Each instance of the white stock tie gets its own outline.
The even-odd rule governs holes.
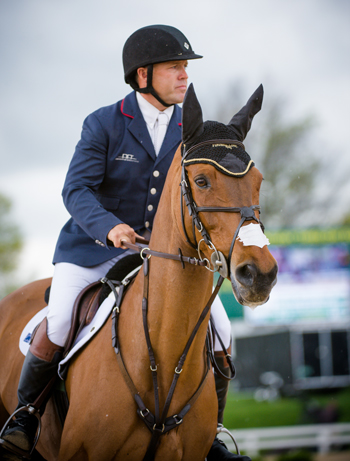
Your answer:
[[[161,112],[158,114],[157,123],[157,128],[156,137],[155,150],[157,156],[160,150],[167,130],[168,124],[168,116]]]

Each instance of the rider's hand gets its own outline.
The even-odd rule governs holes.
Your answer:
[[[122,245],[121,241],[125,241],[131,243],[135,243],[136,237],[140,237],[131,227],[123,223],[116,226],[109,231],[107,238],[113,243],[114,247],[126,249],[126,247]]]

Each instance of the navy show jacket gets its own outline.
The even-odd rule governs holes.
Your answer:
[[[65,205],[72,217],[63,227],[59,236],[52,263],[68,262],[87,267],[95,265],[111,259],[124,251],[107,245],[107,233],[117,224],[126,223],[139,233],[152,229],[153,221],[168,170],[176,150],[181,141],[181,110],[176,104],[160,151],[157,157],[146,124],[138,105],[135,92],[132,92],[121,101],[93,112],[84,121],[81,138],[76,147],[66,178],[62,194]]]

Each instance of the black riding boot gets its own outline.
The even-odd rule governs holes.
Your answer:
[[[54,376],[57,375],[57,367],[62,355],[62,348],[53,344],[48,338],[46,334],[46,321],[41,324],[36,333],[33,341],[25,358],[20,377],[18,389],[18,404],[16,410],[29,404],[33,404]],[[18,412],[15,416],[15,420],[11,421],[3,433],[2,440],[8,442],[18,448],[27,452],[31,451],[38,426],[38,418],[34,415],[25,410]],[[1,460],[18,460],[22,458],[6,449],[6,444],[1,444]],[[43,415],[47,399],[41,404],[39,414]]]
[[[215,438],[213,444],[207,456],[207,461],[228,461],[232,460],[239,461],[251,461],[249,457],[231,453],[223,442],[216,437]],[[218,424],[223,424],[223,419],[229,385],[229,381],[224,379],[215,372],[214,371],[216,390],[218,401]],[[230,376],[230,369],[227,365],[227,362],[225,357],[221,355],[215,356],[215,359],[218,366],[225,376]]]

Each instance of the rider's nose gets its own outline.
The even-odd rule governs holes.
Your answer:
[[[183,67],[182,72],[180,74],[180,78],[183,79],[188,79],[188,75],[185,67]]]

